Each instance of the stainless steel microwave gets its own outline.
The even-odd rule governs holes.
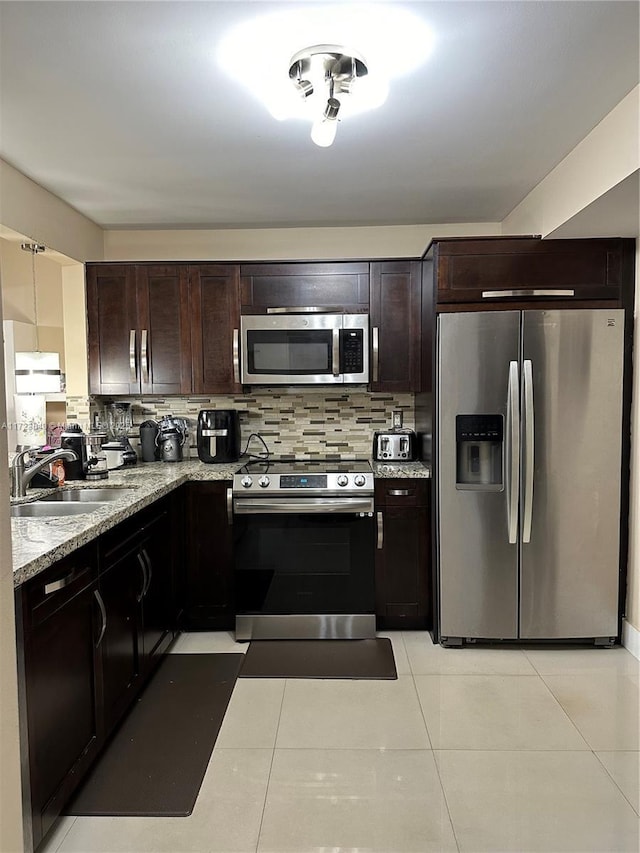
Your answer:
[[[297,313],[272,313],[264,315],[245,315],[241,317],[240,342],[241,380],[243,384],[266,385],[367,383],[369,379],[369,316],[365,314]]]

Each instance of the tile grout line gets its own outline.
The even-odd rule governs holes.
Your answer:
[[[256,843],[256,853],[259,851],[262,830],[266,808],[267,799],[274,761],[279,727],[281,719],[288,679],[284,679],[284,685],[281,700],[277,723],[275,731],[271,759],[265,789],[264,799]]]
[[[627,796],[616,780],[606,766],[602,761],[595,750],[592,750],[592,753],[607,775],[623,797],[628,802],[634,813],[640,817],[640,813],[635,806]],[[622,751],[626,753],[626,750]]]
[[[460,847],[447,796],[443,784],[439,766],[437,761],[426,718],[417,687],[410,658],[407,650],[403,631],[401,633],[402,643],[409,665],[410,672],[416,697],[427,735],[431,754],[447,813],[456,847],[459,853]]]

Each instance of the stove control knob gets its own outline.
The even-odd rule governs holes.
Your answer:
[[[365,485],[366,479],[364,475],[360,474],[359,474],[355,476],[354,481],[355,485],[360,487],[364,485]]]
[[[241,481],[241,485],[245,488],[250,488],[253,482],[251,477],[247,475],[244,475]]]
[[[339,475],[337,478],[337,484],[342,487],[346,486],[348,483],[348,477],[345,475]]]
[[[269,476],[264,475],[259,478],[258,483],[260,487],[265,488],[269,485],[270,481],[270,480]]]

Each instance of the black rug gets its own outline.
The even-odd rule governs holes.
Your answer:
[[[332,679],[396,679],[397,675],[391,642],[387,637],[361,640],[293,640],[251,641],[238,676],[248,678],[309,678]]]
[[[110,743],[66,812],[71,815],[120,816],[187,816],[192,812],[244,655],[240,654],[169,654],[165,659]]]

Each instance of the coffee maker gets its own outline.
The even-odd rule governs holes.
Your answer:
[[[240,429],[239,414],[237,410],[200,410],[197,422],[197,450],[199,459],[206,463],[221,463],[238,461],[240,454]]]

